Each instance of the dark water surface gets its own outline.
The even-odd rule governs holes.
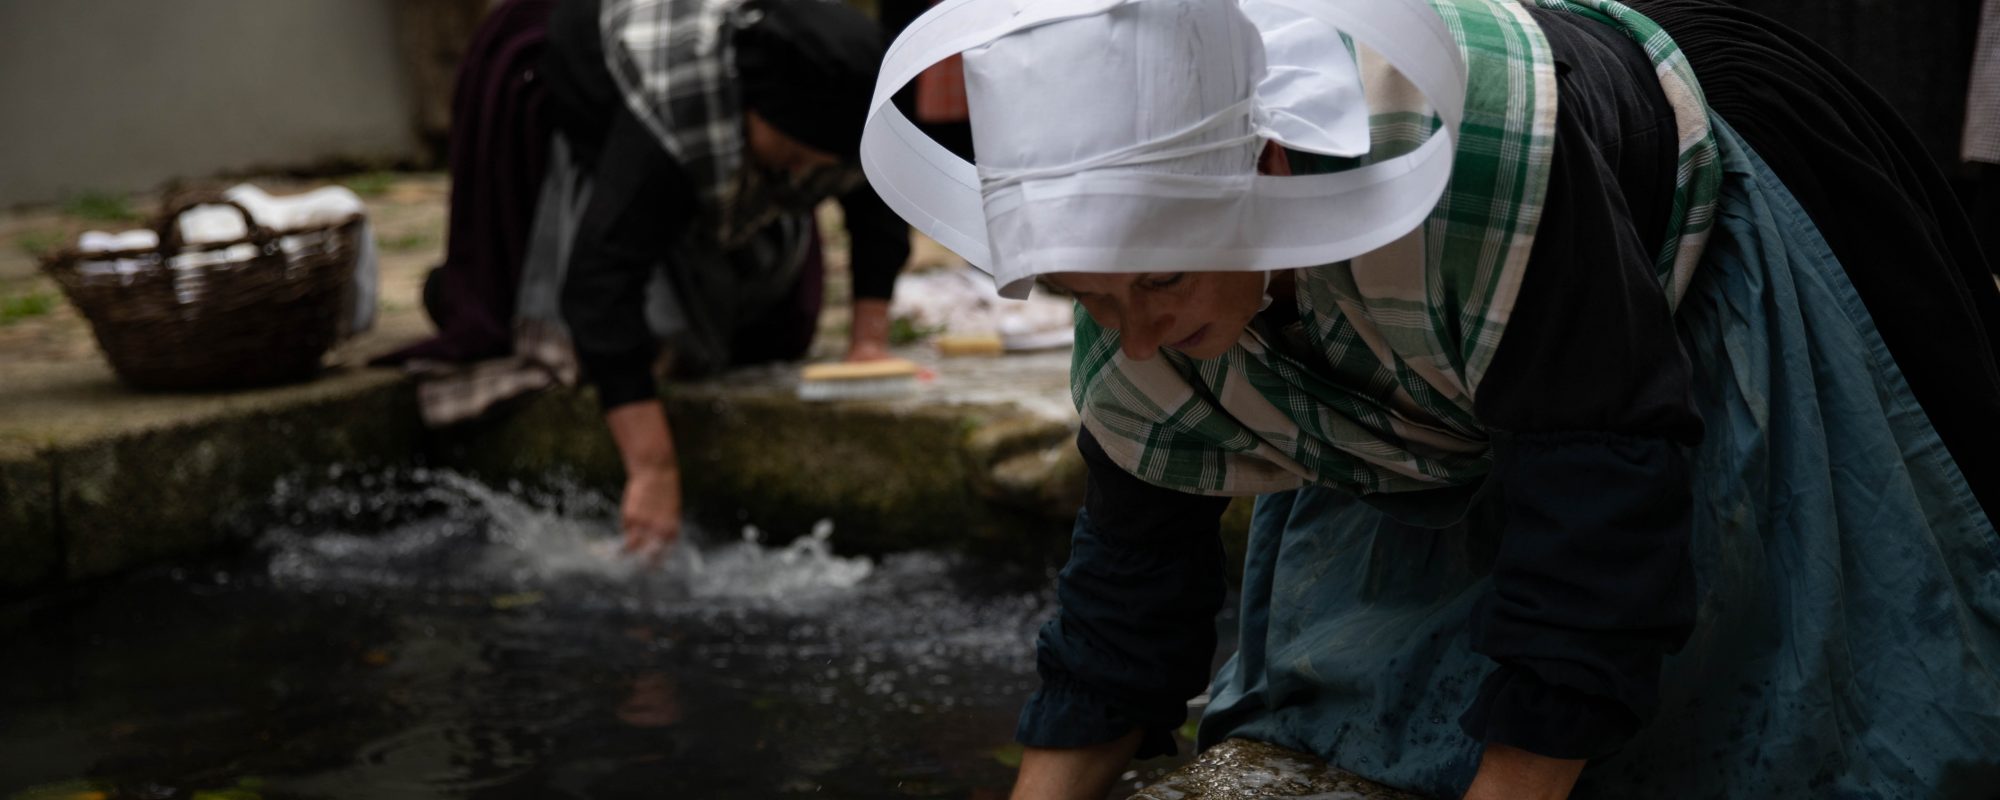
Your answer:
[[[1032,637],[1053,606],[1047,574],[1011,575],[922,552],[872,560],[831,555],[839,534],[823,528],[781,548],[744,540],[685,548],[661,570],[648,572],[613,554],[612,504],[573,491],[521,498],[452,474],[344,477],[344,489],[279,487],[247,553],[171,566],[0,606],[0,798],[500,798],[1004,797],[1019,750],[1010,744],[1015,712],[1034,686]],[[1127,775],[1127,787],[1174,764],[1161,759]]]

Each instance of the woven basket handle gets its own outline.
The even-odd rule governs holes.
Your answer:
[[[244,242],[254,243],[261,249],[276,237],[274,232],[256,221],[247,208],[235,201],[221,195],[212,193],[191,196],[178,201],[157,222],[158,251],[164,264],[179,254],[185,244],[182,240],[179,223],[180,217],[197,206],[210,205],[222,205],[235,209],[243,219],[247,233],[244,238],[229,241],[203,244],[203,249],[215,249]]]

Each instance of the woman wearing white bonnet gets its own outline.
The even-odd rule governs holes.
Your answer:
[[[1900,155],[1909,137],[1856,78],[1785,31],[1707,0],[1244,0],[947,0],[908,28],[886,58],[862,152],[872,184],[901,215],[1021,296],[1038,284],[1075,295],[1084,310],[1071,374],[1091,483],[1036,657],[1042,680],[1016,730],[1026,749],[1016,797],[1103,797],[1130,759],[1172,752],[1187,700],[1207,689],[1200,745],[1239,736],[1306,752],[1377,782],[1439,797],[1977,796],[2000,756],[2000,540],[1985,510],[2000,502],[2000,370],[1993,358],[2000,303],[1966,221],[1929,163]],[[886,100],[923,67],[963,51],[977,167],[924,139]],[[1225,565],[1216,522],[1229,496],[1258,496],[1243,566],[1238,651],[1211,676]]]

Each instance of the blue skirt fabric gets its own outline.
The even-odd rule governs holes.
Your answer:
[[[2000,540],[1887,351],[1855,289],[1805,212],[1757,155],[1718,118],[1726,179],[1716,231],[1678,318],[1707,435],[1689,454],[1695,502],[1692,548],[1700,601],[1697,627],[1683,650],[1665,663],[1659,715],[1617,754],[1590,762],[1574,797],[1925,797],[1974,792],[2000,770]],[[1457,720],[1495,664],[1470,649],[1468,627],[1497,547],[1499,524],[1477,510],[1446,530],[1424,528],[1336,490],[1308,488],[1259,499],[1246,553],[1240,647],[1214,680],[1200,740],[1246,737],[1318,754],[1338,766],[1380,782],[1442,797],[1458,797],[1476,770],[1480,745],[1461,732]]]

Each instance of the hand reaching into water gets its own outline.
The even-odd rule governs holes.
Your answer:
[[[623,552],[643,560],[651,567],[660,566],[677,542],[681,531],[681,492],[677,471],[650,469],[628,475],[621,508],[621,526],[623,534]]]
[[[650,566],[660,566],[681,534],[682,495],[674,446],[662,403],[656,399],[617,406],[607,411],[605,417],[628,475],[622,501],[620,519],[623,536],[623,551],[643,559]]]

